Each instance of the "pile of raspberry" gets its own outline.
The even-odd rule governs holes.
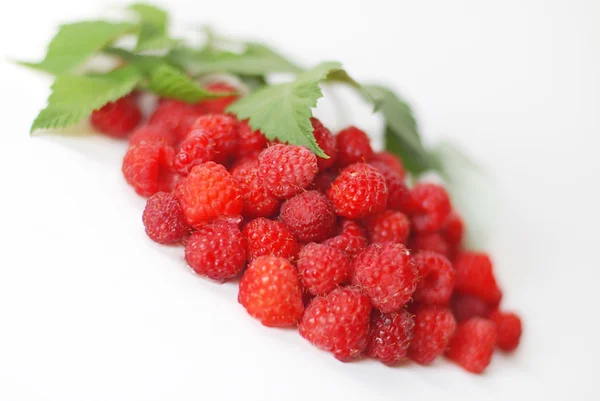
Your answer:
[[[329,158],[320,158],[304,147],[269,141],[261,132],[252,130],[247,121],[239,121],[224,109],[237,98],[233,96],[190,104],[162,98],[151,116],[144,122],[134,93],[95,111],[90,120],[98,130],[113,137],[128,138],[130,144],[121,168],[125,178],[138,194],[148,198],[142,218],[147,235],[159,244],[183,244],[188,265],[198,275],[221,282],[240,277],[238,300],[248,314],[269,327],[296,327],[303,338],[342,361],[370,357],[392,366],[406,359],[428,366],[441,354],[470,372],[481,373],[489,364],[496,348],[509,353],[518,346],[522,330],[519,316],[500,307],[502,292],[494,276],[493,264],[487,254],[465,250],[462,245],[464,222],[453,209],[449,195],[440,184],[421,182],[407,186],[402,161],[390,153],[373,151],[366,132],[351,126],[334,135],[318,119],[311,119],[316,141]],[[236,90],[219,82],[207,88],[215,92]]]

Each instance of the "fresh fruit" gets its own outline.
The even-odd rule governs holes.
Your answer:
[[[142,118],[142,114],[135,101],[135,96],[128,95],[106,105],[99,109],[92,112],[91,117],[91,123],[94,128],[103,133],[111,137],[120,138],[125,136],[133,131],[135,127],[139,124]]]
[[[369,339],[366,352],[369,356],[379,360],[387,365],[393,365],[407,357],[408,349],[413,337],[414,320],[412,315],[405,309],[402,309],[397,312],[393,312],[385,314],[375,310],[373,311],[370,326]]]
[[[437,306],[426,306],[417,309],[414,318],[415,324],[413,334],[413,338],[409,348],[409,357],[416,362],[422,365],[427,365],[433,362],[436,357],[444,353],[453,334],[456,328],[456,322],[450,310],[445,307]]]
[[[122,172],[126,180],[135,190],[141,196],[148,197],[160,191],[164,191],[168,192],[172,190],[173,161],[174,153],[173,149],[169,146],[154,142],[147,142],[143,141],[135,145],[131,146],[124,157],[122,167]]]
[[[434,252],[426,252],[418,252],[413,258],[415,264],[419,273],[420,279],[413,295],[414,301],[432,305],[447,305],[450,300],[454,286],[455,277],[455,273],[450,261],[443,256]]]
[[[263,180],[259,176],[258,172],[259,168],[258,158],[250,157],[236,164],[230,171],[231,175],[236,179],[239,187],[243,194],[243,216],[247,218],[266,217],[270,217],[277,213],[280,205],[281,201],[267,192],[263,185]]]
[[[290,259],[295,259],[299,251],[300,246],[292,233],[280,222],[264,218],[257,218],[246,224],[243,230],[243,234],[247,241],[249,259],[254,259],[263,256],[273,256]]]
[[[410,221],[403,213],[391,210],[387,210],[374,216],[368,220],[367,227],[371,243],[378,243],[393,242],[406,244],[410,230]]]
[[[276,197],[286,199],[291,197],[301,192],[310,185],[318,170],[317,159],[315,155],[307,149],[299,146],[278,144],[265,149],[259,156],[259,176],[263,181],[264,186],[269,193]]]
[[[484,253],[470,252],[461,252],[454,260],[454,266],[456,273],[455,289],[458,293],[476,296],[487,302],[491,306],[497,306],[502,298],[502,294],[494,277],[492,263],[488,255]]]
[[[370,140],[365,132],[355,127],[351,126],[341,131],[336,135],[337,157],[337,164],[341,167],[345,167],[355,163],[368,162],[370,161],[373,155],[373,151],[371,147]]]
[[[165,192],[158,192],[150,197],[147,202],[142,217],[143,222],[147,235],[154,241],[161,244],[167,244],[179,242],[190,232],[190,228],[186,221],[176,198],[173,194]]]
[[[311,123],[313,127],[313,134],[318,145],[329,158],[317,157],[319,171],[323,171],[334,165],[337,157],[337,150],[336,139],[330,131],[316,118],[311,118]]]
[[[346,167],[333,182],[328,192],[328,197],[333,203],[336,213],[341,216],[353,219],[368,217],[383,211],[385,209],[388,197],[387,189],[383,176],[373,167],[364,163],[358,163]]]
[[[342,219],[339,225],[337,235],[324,241],[323,244],[336,248],[343,251],[351,257],[355,256],[360,251],[367,245],[366,232],[359,224],[351,220]]]
[[[456,319],[459,323],[474,317],[487,317],[490,312],[490,308],[487,303],[478,297],[474,296],[455,293],[452,297],[451,302],[451,308]]]
[[[494,310],[489,317],[496,325],[497,331],[497,340],[496,344],[501,350],[509,352],[515,350],[519,344],[522,331],[522,326],[521,319],[514,313],[497,311],[499,310]]]
[[[214,143],[214,153],[213,160],[220,163],[224,163],[233,155],[237,148],[238,144],[238,128],[236,119],[232,116],[221,114],[209,114],[197,118],[193,123],[187,136],[195,134],[198,130],[204,132],[208,139]]]
[[[285,201],[281,207],[279,219],[301,242],[319,242],[329,237],[335,228],[336,221],[336,217],[333,206],[327,197],[321,193],[316,191],[305,191]]]
[[[473,318],[459,324],[448,346],[446,356],[468,371],[474,373],[481,373],[490,364],[497,338],[496,327],[495,323],[490,320],[479,318]]]
[[[188,175],[192,168],[203,163],[213,160],[215,156],[215,143],[203,130],[196,130],[189,133],[185,140],[181,144],[174,160],[174,166],[181,175]]]
[[[451,210],[451,206],[449,197],[445,189],[440,185],[428,183],[418,183],[411,191],[411,196],[416,206],[416,210],[412,217],[412,225],[415,231],[421,233],[429,233],[434,232],[442,227]]]
[[[297,264],[300,280],[306,291],[312,295],[325,295],[338,286],[347,282],[350,276],[350,260],[344,252],[338,249],[322,244],[310,243],[302,247]]]

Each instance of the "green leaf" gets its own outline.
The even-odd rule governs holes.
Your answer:
[[[102,21],[88,21],[62,25],[59,30],[50,43],[44,60],[38,63],[21,62],[20,64],[45,71],[57,75],[70,72],[79,66],[95,53],[108,45],[123,35],[134,32],[137,28],[136,24],[124,23],[113,23]]]
[[[151,70],[149,77],[148,89],[163,97],[178,99],[186,102],[193,103],[203,99],[216,98],[226,96],[226,94],[216,94],[201,87],[183,73],[174,67],[167,64],[162,64]]]
[[[314,68],[298,75],[295,81],[276,85],[266,86],[235,102],[227,110],[236,114],[241,120],[249,118],[249,123],[254,130],[259,129],[271,140],[276,139],[296,145],[305,146],[321,157],[327,157],[317,143],[313,135],[313,129],[310,119],[312,112],[322,94],[319,83],[332,73],[341,70],[341,64],[336,62],[324,62]]]
[[[135,51],[141,51],[167,49],[171,48],[177,41],[169,37],[167,32],[168,26],[168,15],[166,11],[148,4],[137,3],[127,7],[138,15],[140,22],[140,30],[136,46]]]
[[[141,78],[137,70],[132,67],[124,67],[105,74],[97,74],[89,76],[62,75],[57,77],[52,87],[52,92],[49,97],[47,107],[41,111],[32,124],[31,132],[40,129],[50,129],[66,127],[77,123],[88,116],[95,110],[99,109],[107,103],[119,99],[132,91]]]

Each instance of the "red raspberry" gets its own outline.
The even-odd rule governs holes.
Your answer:
[[[387,210],[374,216],[368,220],[367,227],[371,243],[383,243],[387,242],[406,243],[410,229],[410,223],[408,218],[403,213],[391,210]]]
[[[497,306],[501,300],[502,294],[496,282],[493,272],[492,263],[488,255],[484,253],[468,252],[462,252],[454,259],[454,266],[456,273],[456,277],[455,290],[460,293],[477,296],[492,306]]]
[[[240,282],[238,300],[244,307],[250,315],[256,318],[265,326],[273,327],[294,326],[300,318],[304,309],[302,298],[302,289],[297,277],[297,272],[294,266],[286,259],[273,256],[261,256],[250,263]]]
[[[328,192],[328,196],[333,203],[337,214],[352,219],[368,217],[384,210],[386,206],[388,194],[383,176],[374,168],[368,164],[358,163],[345,168],[336,179],[331,186]]]
[[[237,180],[239,187],[242,191],[243,195],[243,213],[244,217],[252,218],[259,217],[269,217],[275,214],[279,208],[280,203],[279,199],[269,194],[264,188],[262,179],[258,176],[258,168],[259,164],[257,159],[248,159],[235,165],[230,171],[233,177]]]
[[[227,96],[222,98],[209,99],[201,101],[195,106],[197,111],[203,114],[220,114],[225,113],[226,108],[238,98],[237,96]],[[225,82],[212,82],[204,87],[209,91],[215,93],[237,92],[237,88]]]
[[[395,243],[386,243],[382,244],[373,244],[367,247],[354,257],[352,264],[352,269],[354,273],[353,283],[362,287],[371,300],[373,306],[385,313],[396,311],[409,302],[415,289],[418,277],[417,272],[408,249],[404,245]]]
[[[330,131],[316,118],[311,118],[311,122],[313,129],[313,134],[318,145],[329,158],[324,158],[318,157],[318,166],[320,171],[324,171],[335,164],[337,154],[336,139]]]
[[[186,137],[194,122],[200,115],[195,109],[193,105],[180,101],[172,99],[161,99],[158,104],[157,108],[151,116],[148,123],[150,125],[155,125],[164,127],[173,132],[179,142]]]
[[[426,306],[417,309],[414,317],[415,325],[413,333],[413,338],[409,348],[409,357],[416,362],[422,365],[429,365],[439,355],[443,354],[456,328],[456,322],[450,310],[444,307],[436,306]]]
[[[375,309],[372,315],[369,336],[366,354],[390,366],[406,358],[409,346],[413,336],[414,321],[412,315],[405,309],[399,310],[401,311],[384,314]]]
[[[244,156],[262,151],[267,145],[267,139],[260,130],[253,131],[248,122],[248,120],[244,120],[238,124],[238,145],[236,151],[236,157],[240,158]]]
[[[298,146],[278,144],[265,149],[259,156],[259,175],[264,181],[264,185],[268,192],[279,198],[289,198],[305,189],[313,180],[318,170],[316,156],[306,148]]]
[[[180,188],[178,196],[182,210],[189,224],[196,228],[200,228],[212,220],[224,217],[236,217],[241,213],[243,205],[243,195],[236,181],[223,166],[212,162],[208,162],[197,166],[192,169],[186,180]]]
[[[120,138],[124,137],[132,131],[140,122],[142,118],[142,114],[135,101],[135,97],[129,95],[112,102],[108,103],[101,108],[92,112],[91,117],[91,123],[94,128],[103,133],[111,137]]]
[[[433,252],[420,252],[412,258],[419,272],[420,280],[414,293],[413,297],[416,302],[422,302],[426,304],[447,305],[451,297],[455,280],[455,273],[450,261],[443,256]]]
[[[453,247],[456,247],[460,245],[462,241],[464,230],[464,225],[463,221],[459,215],[455,212],[451,212],[446,219],[440,231],[442,235],[448,244]]]
[[[452,254],[451,250],[448,244],[442,235],[436,232],[437,233],[428,233],[422,234],[418,233],[413,236],[410,242],[410,249],[414,251],[428,251],[435,252],[444,256],[451,259]]]
[[[187,262],[197,274],[208,277],[215,280],[223,281],[234,277],[240,273],[244,267],[246,262],[246,245],[245,240],[236,224],[225,221],[216,221],[213,223],[205,226],[196,231],[186,240],[185,247],[185,256]]]
[[[184,175],[189,174],[190,170],[197,165],[210,161],[215,157],[215,142],[203,131],[197,130],[191,132],[181,144],[178,152],[175,157],[174,166],[178,172]]]
[[[335,228],[336,218],[333,206],[327,197],[321,193],[316,191],[306,191],[295,196],[285,201],[282,205],[279,218],[282,223],[302,242],[319,242],[329,237]]]
[[[299,250],[299,246],[293,234],[280,222],[263,218],[258,218],[251,221],[244,227],[243,232],[244,236],[247,240],[248,252],[249,259],[254,259],[261,256],[270,255],[283,258],[291,259],[295,259]]]
[[[459,324],[448,346],[446,356],[458,364],[466,370],[473,373],[481,373],[490,364],[497,338],[495,323],[487,319],[477,318],[473,318]]]
[[[367,244],[366,234],[364,229],[355,222],[350,220],[343,220],[340,224],[341,231],[335,236],[324,241],[323,244],[336,248],[345,252],[351,257],[355,255],[364,248]]]
[[[308,305],[299,325],[299,334],[318,348],[332,353],[339,361],[347,361],[360,355],[365,349],[367,344],[371,306],[368,297],[355,287],[341,287],[335,289],[324,297],[316,297]]]
[[[490,312],[489,306],[482,300],[479,297],[467,295],[454,294],[451,301],[452,311],[458,323],[475,317],[487,317]]]
[[[135,130],[129,138],[129,142],[130,146],[136,145],[143,141],[150,143],[152,142],[170,146],[175,146],[177,142],[177,139],[171,130],[160,125],[143,125]]]
[[[416,208],[416,206],[411,194],[410,190],[399,173],[391,168],[383,162],[372,161],[370,164],[380,172],[384,178],[388,192],[388,198],[387,207],[391,209],[402,211],[403,213],[410,214],[414,212]]]
[[[327,194],[328,191],[331,185],[337,176],[337,174],[333,171],[327,170],[317,174],[313,181],[308,188],[310,190],[316,190],[322,193]]]
[[[370,161],[373,155],[373,151],[371,147],[370,140],[365,132],[355,127],[351,126],[339,132],[336,137],[336,143],[338,151],[337,160],[337,164],[341,167],[345,167],[352,164],[362,162],[366,162]]]
[[[146,233],[152,240],[161,244],[166,244],[179,242],[189,233],[190,229],[181,210],[178,202],[173,194],[164,192],[158,192],[148,199],[143,213],[142,218]]]
[[[222,114],[210,114],[198,118],[192,125],[190,133],[197,130],[204,131],[208,138],[210,138],[215,144],[215,151],[214,160],[219,163],[224,163],[230,156],[234,155],[238,145],[238,131],[237,122],[235,118],[231,116]]]
[[[399,174],[402,179],[406,178],[405,177],[405,169],[402,162],[400,158],[395,155],[387,151],[378,152],[372,155],[372,162],[382,163],[386,165],[393,170]]]
[[[489,318],[496,324],[497,330],[497,346],[504,351],[510,352],[515,350],[519,345],[522,329],[521,319],[516,314],[508,312],[502,312],[495,310],[490,314]]]
[[[412,219],[412,224],[415,231],[422,233],[429,233],[434,232],[441,228],[449,214],[451,210],[451,206],[449,197],[445,189],[439,185],[428,183],[418,183],[411,191],[411,195],[417,206],[417,210]]]
[[[123,160],[122,171],[127,182],[132,186],[139,195],[148,197],[159,191],[171,192],[172,177],[173,151],[171,147],[156,143],[148,143],[142,140],[142,142],[129,148]]]
[[[344,252],[338,249],[321,244],[310,243],[303,247],[299,255],[297,266],[299,272],[300,280],[307,292],[313,295],[325,295],[330,292],[339,285],[343,284],[348,281],[350,273],[350,260]]]

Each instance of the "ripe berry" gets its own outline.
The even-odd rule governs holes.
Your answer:
[[[353,287],[341,287],[335,289],[324,297],[315,297],[308,305],[299,325],[300,335],[319,348],[332,353],[339,361],[347,361],[360,355],[365,349],[367,344],[371,305],[367,296],[358,289]]]
[[[293,234],[280,222],[263,218],[258,218],[249,222],[243,229],[243,234],[247,241],[249,259],[254,259],[261,256],[270,255],[283,258],[291,259],[295,259],[299,250],[299,246]]]
[[[455,278],[455,273],[450,261],[443,256],[433,252],[420,252],[413,257],[413,260],[418,269],[420,278],[413,296],[415,301],[433,305],[444,305],[448,304],[452,294]]]
[[[154,112],[150,117],[148,124],[153,125],[161,126],[166,128],[173,132],[177,139],[179,141],[183,140],[189,132],[194,122],[200,115],[194,108],[194,106],[184,102],[172,99],[160,99],[157,107]]]
[[[166,127],[159,125],[143,125],[135,130],[129,138],[129,142],[130,146],[136,145],[143,141],[150,143],[152,142],[170,146],[175,146],[178,140],[171,130]]]
[[[187,175],[194,166],[213,160],[215,153],[215,144],[213,140],[201,130],[197,130],[191,132],[181,144],[178,153],[175,155],[174,166],[180,174]]]
[[[236,276],[241,272],[245,265],[246,261],[246,251],[245,240],[236,224],[225,221],[216,221],[213,223],[205,226],[196,231],[186,240],[185,247],[185,256],[187,262],[197,274],[211,278],[211,279],[223,281]]]
[[[352,262],[352,269],[354,273],[353,284],[361,286],[371,299],[372,305],[385,313],[396,311],[409,302],[415,289],[418,277],[417,272],[408,249],[404,245],[396,243],[371,244],[355,256]]]
[[[282,223],[302,242],[319,242],[329,237],[335,228],[336,218],[333,206],[326,196],[319,192],[315,191],[305,191],[285,201],[282,205],[279,218]]]
[[[135,96],[129,95],[112,102],[108,103],[101,108],[92,112],[91,117],[91,123],[94,128],[103,133],[109,136],[117,138],[122,138],[131,132],[140,122],[142,118],[142,114],[135,101]]]
[[[311,123],[313,127],[313,134],[318,145],[329,158],[324,158],[318,157],[318,166],[320,171],[324,171],[330,167],[335,163],[337,155],[336,139],[330,131],[316,118],[311,118]]]
[[[328,197],[333,203],[337,214],[352,219],[368,217],[384,210],[386,206],[388,194],[383,176],[374,168],[364,163],[358,163],[349,166],[342,170],[331,186],[328,192]]]
[[[490,312],[490,309],[486,302],[475,296],[457,294],[455,293],[451,300],[451,308],[458,323],[475,317],[487,317]]]
[[[502,294],[496,282],[493,272],[492,263],[488,255],[484,253],[468,252],[462,252],[454,259],[454,267],[456,272],[455,289],[459,293],[477,296],[492,306],[497,306],[501,300]]]
[[[413,338],[409,348],[409,357],[416,362],[422,365],[429,365],[439,355],[443,354],[456,328],[456,322],[450,310],[444,307],[436,306],[426,306],[417,309],[414,318],[415,324],[413,334]]]
[[[250,263],[240,282],[238,300],[244,307],[250,315],[256,318],[265,326],[273,327],[294,326],[300,318],[304,309],[302,298],[302,290],[297,277],[297,272],[294,266],[286,259],[273,256],[261,256]]]
[[[317,159],[315,155],[306,148],[298,146],[290,145],[277,144],[262,151],[259,157],[259,176],[263,179],[264,185],[268,192],[277,197],[285,199],[291,197],[305,189],[313,180],[318,170]]]
[[[379,360],[385,364],[391,366],[406,358],[409,346],[413,336],[414,321],[412,316],[406,309],[402,309],[397,312],[393,312],[385,314],[377,310],[373,310],[370,326],[369,339],[366,352],[369,356]]]
[[[310,190],[315,190],[325,194],[327,193],[331,185],[337,176],[336,172],[329,170],[318,173],[308,188]]]
[[[351,164],[370,161],[373,155],[373,151],[371,147],[370,140],[365,132],[355,127],[351,126],[339,132],[336,137],[336,143],[338,151],[337,160],[337,164],[341,167],[345,167]]]
[[[132,186],[139,195],[148,197],[159,191],[171,192],[172,179],[173,149],[170,147],[162,144],[142,141],[136,145],[130,147],[123,159],[122,170],[124,176],[127,182]]]
[[[387,210],[374,216],[367,221],[367,228],[371,243],[383,243],[387,242],[406,243],[410,230],[410,223],[408,218],[403,213],[391,210]]]
[[[386,151],[381,151],[383,152],[378,152],[373,154],[372,158],[372,162],[382,163],[386,165],[393,170],[399,174],[402,179],[406,178],[405,177],[405,171],[404,167],[400,158],[391,153]]]
[[[412,224],[415,231],[421,233],[429,233],[434,232],[441,228],[449,214],[451,210],[451,206],[449,197],[445,189],[439,185],[428,183],[418,183],[411,191],[411,195],[418,209],[412,217]]]
[[[452,257],[451,249],[447,242],[442,235],[437,232],[435,233],[418,233],[413,236],[410,242],[410,249],[414,251],[429,251],[437,253],[442,255],[448,258]]]
[[[255,153],[258,153],[264,149],[267,145],[267,139],[260,130],[252,130],[247,119],[238,123],[238,145],[235,153],[238,158]]]
[[[355,255],[367,245],[367,240],[365,230],[355,222],[351,220],[342,220],[339,228],[340,230],[337,235],[324,241],[323,244],[336,248],[343,251],[351,257]]]
[[[455,212],[451,212],[446,219],[440,231],[442,236],[450,246],[455,247],[459,246],[462,241],[464,230],[464,225],[463,221],[459,215]]]
[[[496,324],[497,332],[497,345],[501,350],[509,352],[515,350],[519,344],[522,331],[522,326],[520,318],[516,314],[508,312],[502,312],[495,310],[490,314],[489,318]]]
[[[350,271],[350,260],[344,252],[338,249],[323,244],[309,243],[302,248],[297,264],[300,280],[307,292],[313,295],[325,295],[330,292],[339,285],[343,284],[349,279]]]
[[[448,346],[446,356],[458,364],[466,370],[473,373],[482,373],[490,363],[497,337],[495,323],[487,319],[479,318],[473,318],[459,324]]]
[[[179,242],[189,233],[190,229],[181,210],[178,202],[173,194],[164,192],[158,192],[149,198],[147,202],[143,213],[142,218],[146,233],[152,240],[161,244],[166,244]]]
[[[416,206],[411,194],[411,191],[405,183],[403,177],[396,171],[381,161],[372,161],[369,164],[376,168],[383,175],[388,191],[388,198],[387,207],[394,210],[398,210],[406,214],[414,213]]]
[[[243,216],[248,218],[263,217],[269,217],[275,214],[279,208],[280,204],[280,200],[267,192],[263,185],[262,179],[258,176],[258,168],[259,164],[257,158],[249,158],[236,164],[230,171],[231,175],[236,179],[243,194]]]
[[[199,117],[192,125],[188,135],[197,130],[201,130],[212,140],[215,145],[214,150],[214,160],[219,163],[223,163],[228,160],[230,156],[234,155],[238,144],[238,131],[237,122],[235,118],[231,116],[222,114],[212,114]]]
[[[226,170],[223,166],[212,162],[207,162],[193,168],[184,183],[179,188],[178,198],[183,212],[189,224],[196,228],[200,228],[212,220],[219,218],[236,217],[241,213],[243,205],[243,196],[237,182]]]
[[[227,107],[237,99],[237,96],[228,96],[224,97],[204,100],[195,105],[196,110],[202,114],[220,114],[224,113]],[[212,82],[204,87],[209,91],[215,93],[237,92],[237,88],[225,82]]]

